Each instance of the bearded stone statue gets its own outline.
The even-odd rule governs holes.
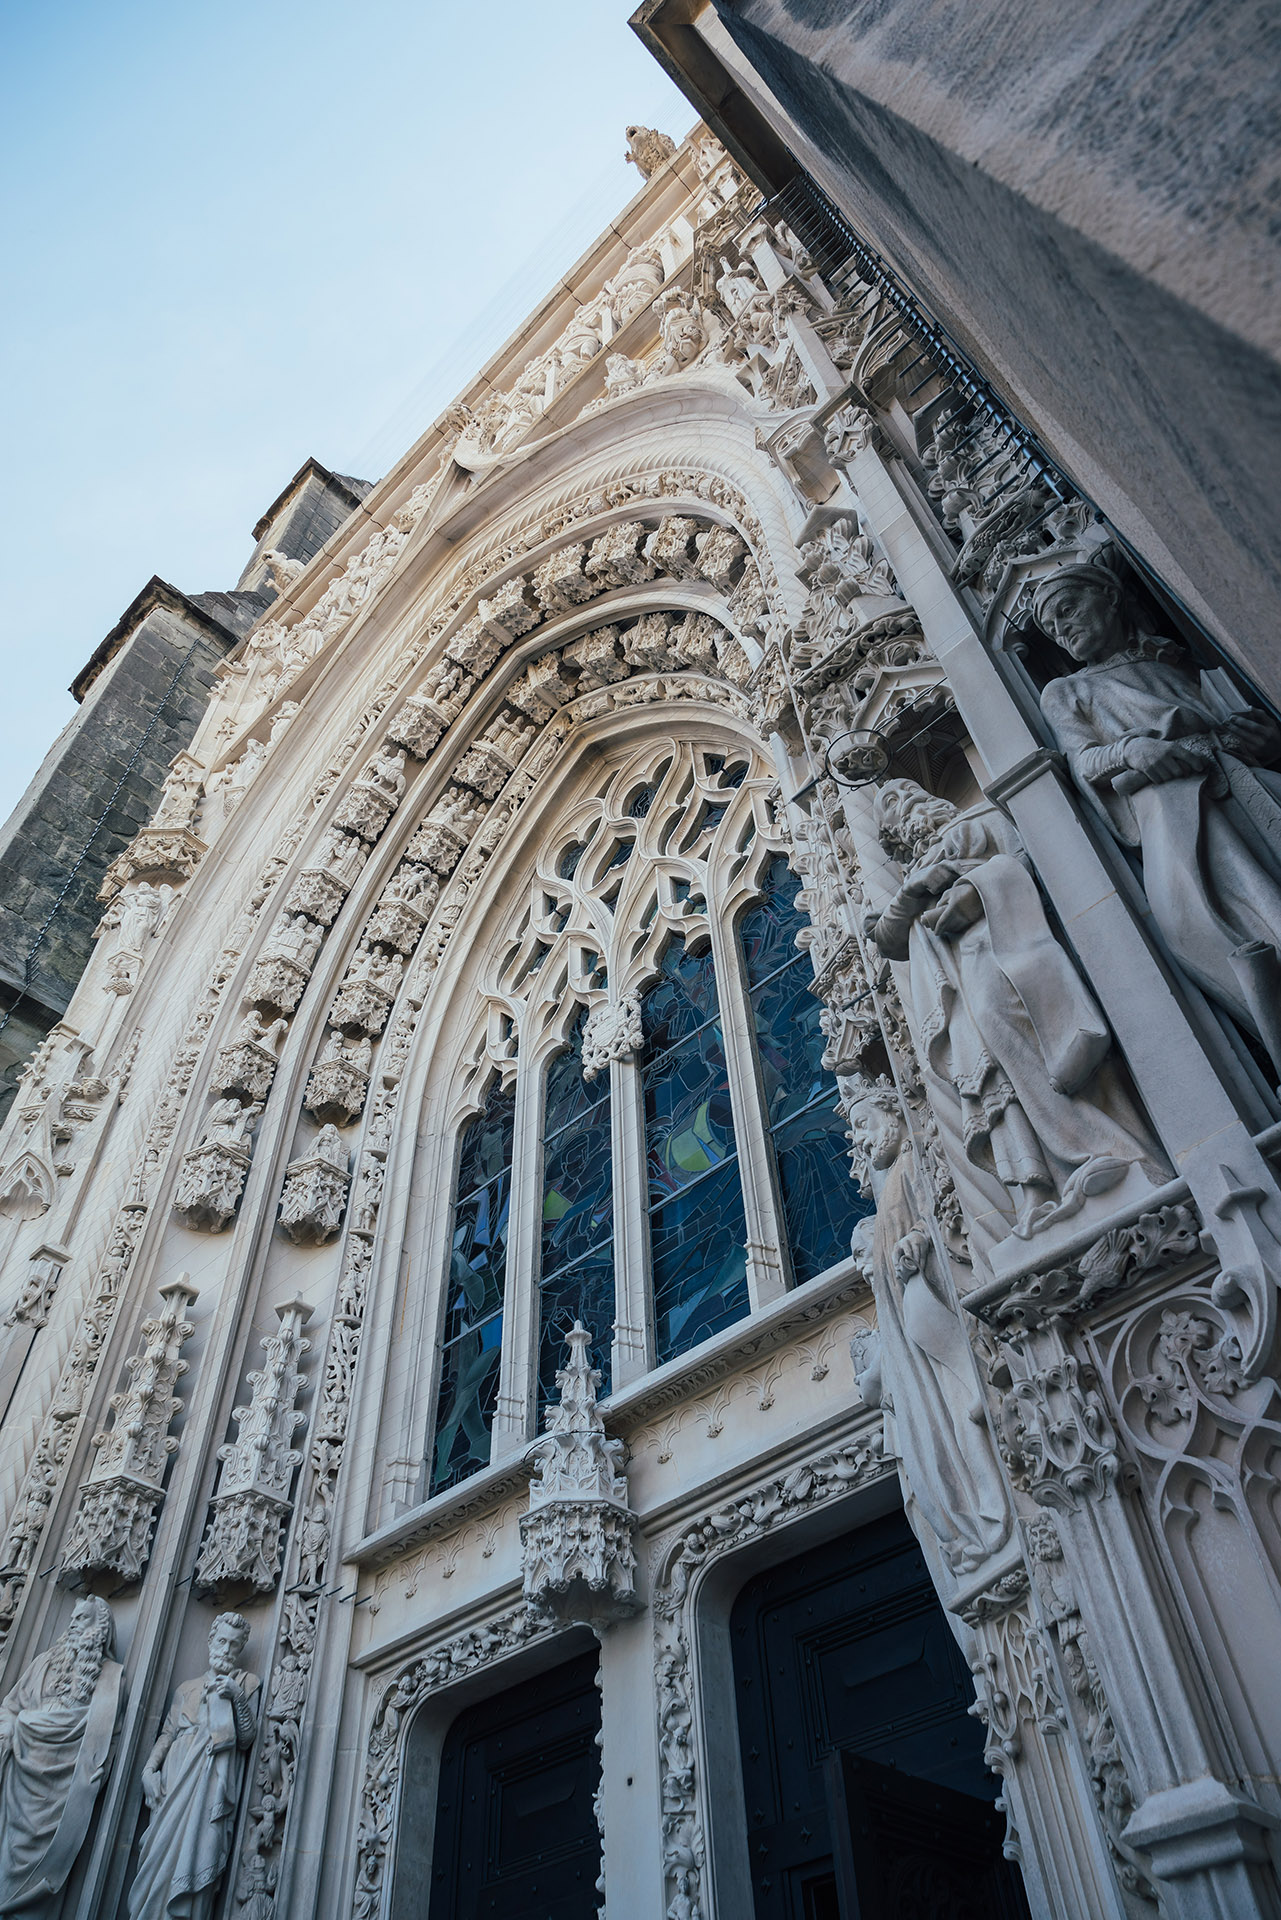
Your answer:
[[[1152,915],[1171,953],[1206,994],[1259,1039],[1281,1074],[1281,774],[1267,770],[1281,757],[1281,731],[1271,716],[1253,708],[1234,710],[1184,661],[1173,642],[1139,632],[1119,578],[1099,564],[1063,566],[1038,585],[1032,603],[1036,622],[1081,669],[1047,685],[1041,708],[1081,790],[1099,804],[1115,837],[1141,856],[1145,889]]]
[[[868,924],[872,939],[886,958],[906,962],[923,1077],[966,1217],[972,1247],[982,1254],[1011,1233],[1025,1239],[1078,1211],[1088,1197],[1118,1185],[1136,1165],[1154,1185],[1167,1175],[1142,1120],[1109,1058],[1112,1041],[1101,1011],[1049,926],[1038,888],[1012,828],[987,804],[964,813],[909,780],[898,778],[879,789],[873,814],[883,848],[903,867],[903,882],[887,907]]]
[[[108,1603],[94,1596],[78,1601],[66,1631],[30,1665],[0,1706],[0,1913],[35,1917],[51,1914],[83,1844],[104,1777],[121,1699],[123,1669],[113,1658],[114,1623]]]

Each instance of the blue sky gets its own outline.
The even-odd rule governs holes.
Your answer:
[[[383,473],[641,184],[624,157],[623,127],[634,119],[682,137],[695,115],[627,27],[628,0],[487,0],[485,6],[379,0],[164,0],[0,0],[0,193],[6,290],[0,309],[2,473],[9,556],[0,608],[5,700],[0,705],[0,820],[7,815],[73,706],[66,685],[153,572],[191,592],[232,585],[249,555],[251,526],[306,456],[373,480]]]

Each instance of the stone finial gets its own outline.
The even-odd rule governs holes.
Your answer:
[[[142,1324],[142,1349],[125,1363],[132,1377],[128,1389],[111,1397],[114,1425],[93,1437],[97,1455],[84,1487],[62,1560],[65,1571],[116,1571],[126,1580],[139,1579],[148,1560],[153,1523],[161,1500],[169,1457],[180,1445],[168,1429],[182,1402],[172,1389],[189,1367],[179,1353],[194,1329],[184,1314],[198,1296],[185,1273],[160,1289],[162,1310]]]
[[[556,1377],[561,1399],[546,1409],[546,1435],[529,1450],[537,1464],[530,1488],[530,1508],[520,1523],[526,1601],[559,1622],[587,1624],[598,1630],[640,1609],[635,1590],[634,1516],[629,1509],[627,1480],[621,1464],[623,1441],[607,1437],[595,1393],[602,1377],[587,1358],[591,1335],[578,1321],[568,1335],[569,1359]]]

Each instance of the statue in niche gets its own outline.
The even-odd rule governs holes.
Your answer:
[[[1157,1150],[1110,1060],[1111,1040],[1103,1015],[1050,929],[1036,884],[1014,832],[989,805],[963,813],[908,779],[888,781],[877,793],[873,815],[883,848],[903,866],[904,880],[883,913],[871,915],[868,930],[882,955],[907,963],[924,1079],[967,1219],[971,1243],[980,1253],[1011,1232],[1025,1239],[1080,1210],[1087,1198],[1118,1185],[1135,1164],[1155,1183],[1166,1176]]]
[[[66,1631],[27,1668],[0,1706],[0,1913],[36,1916],[52,1913],[85,1839],[104,1776],[122,1697],[122,1668],[113,1658],[114,1621],[105,1599],[87,1596],[77,1603]]]
[[[1222,696],[1210,676],[1195,674],[1172,642],[1140,632],[1120,579],[1095,562],[1062,567],[1038,585],[1033,598],[1033,615],[1041,629],[1078,663],[1080,670],[1050,683],[1042,694],[1042,710],[1079,786],[1101,806],[1115,837],[1142,858],[1145,891],[1155,921],[1171,952],[1206,994],[1262,1041],[1277,1071],[1281,1073],[1281,773],[1265,771],[1281,757],[1281,731],[1271,716]]]
[[[256,1103],[245,1106],[234,1096],[224,1096],[215,1101],[206,1116],[200,1146],[218,1146],[246,1152],[250,1149],[252,1124],[263,1112],[262,1104]]]
[[[918,1169],[896,1094],[886,1086],[855,1102],[849,1117],[856,1152],[863,1155],[878,1189],[876,1213],[872,1221],[871,1276],[877,1307],[877,1336],[863,1360],[858,1382],[865,1400],[886,1410],[887,1439],[902,1462],[909,1491],[954,1573],[963,1575],[979,1567],[1006,1543],[1012,1523],[994,1445],[987,1425],[967,1333],[940,1271],[938,1257],[924,1223],[933,1208],[928,1183]]]
[[[127,1902],[130,1920],[208,1920],[231,1845],[246,1756],[257,1728],[253,1703],[260,1679],[237,1665],[249,1638],[249,1624],[237,1613],[218,1615],[209,1634],[209,1672],[179,1686],[142,1776],[144,1796],[151,1815],[140,1844],[137,1869]]]

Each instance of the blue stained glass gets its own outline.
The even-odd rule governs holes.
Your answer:
[[[746,1314],[750,1307],[746,1276],[746,1227],[737,1162],[724,1166],[651,1213],[650,1239],[657,1360],[661,1363],[685,1351]]]
[[[514,1127],[514,1092],[493,1083],[484,1110],[463,1129],[460,1143],[431,1483],[434,1494],[488,1464],[490,1428],[497,1389],[502,1327],[502,1308],[509,1223],[511,1162]]]
[[[710,953],[690,955],[681,941],[671,941],[664,954],[658,979],[645,996],[642,1008],[642,1022],[648,1058],[656,1058],[706,1022],[715,1018],[718,1010],[715,980]]]
[[[545,1148],[542,1218],[542,1262],[544,1275],[584,1257],[601,1239],[612,1235],[612,1186],[609,1099],[597,1103],[572,1126],[561,1131]]]
[[[796,1283],[802,1284],[848,1257],[856,1224],[873,1211],[872,1204],[862,1198],[852,1178],[843,1118],[829,1100],[783,1122],[773,1135],[786,1228]]]
[[[852,1182],[844,1123],[838,1109],[836,1080],[821,1064],[824,1047],[819,1002],[810,990],[812,971],[808,957],[796,948],[796,936],[809,922],[795,904],[801,883],[781,855],[773,856],[762,879],[762,900],[739,920],[739,933],[749,991],[766,1112],[774,1150],[783,1215],[795,1280],[801,1284],[846,1258],[856,1223],[872,1210]]]
[[[705,1025],[680,1046],[644,1067],[643,1076],[648,1161],[649,1203],[652,1207],[734,1156],[734,1132],[723,1040],[719,1024]]]
[[[716,985],[710,952],[691,956],[680,943],[671,943],[664,956],[660,977],[641,1009],[647,1045],[642,1065],[648,1163],[651,1262],[658,1361],[662,1362],[689,1348],[748,1311],[745,1246],[746,1232],[722,1030],[717,1015]]]
[[[760,902],[740,918],[739,929],[748,986],[752,989],[785,963],[797,957],[796,934],[809,924],[807,916],[794,905],[801,886],[800,878],[792,872],[784,856],[776,853],[770,860],[762,876]]]
[[[539,1384],[540,1408],[555,1394],[555,1375],[566,1359],[565,1335],[579,1319],[592,1333],[590,1359],[603,1375],[598,1391],[602,1396],[610,1392],[612,1338],[616,1309],[612,1240],[605,1240],[576,1265],[562,1269],[543,1281],[540,1297],[541,1329]]]
[[[608,1074],[588,1083],[582,1071],[582,1037],[588,1010],[581,1009],[569,1033],[567,1048],[549,1064],[545,1086],[541,1259],[539,1392],[542,1403],[554,1390],[555,1373],[565,1357],[564,1336],[577,1317],[593,1332],[593,1363],[602,1370],[602,1391],[608,1392],[610,1352],[614,1317],[612,1158]]]
[[[437,1426],[432,1465],[431,1492],[436,1494],[468,1477],[489,1463],[492,1419],[498,1387],[502,1329],[501,1312],[446,1346],[442,1359]]]
[[[814,972],[807,956],[803,954],[767,980],[751,994],[753,1019],[757,1038],[767,1121],[771,1126],[805,1106],[830,1085],[835,1093],[834,1082],[821,1064],[826,1041],[820,1024],[821,1004],[811,990]]]

